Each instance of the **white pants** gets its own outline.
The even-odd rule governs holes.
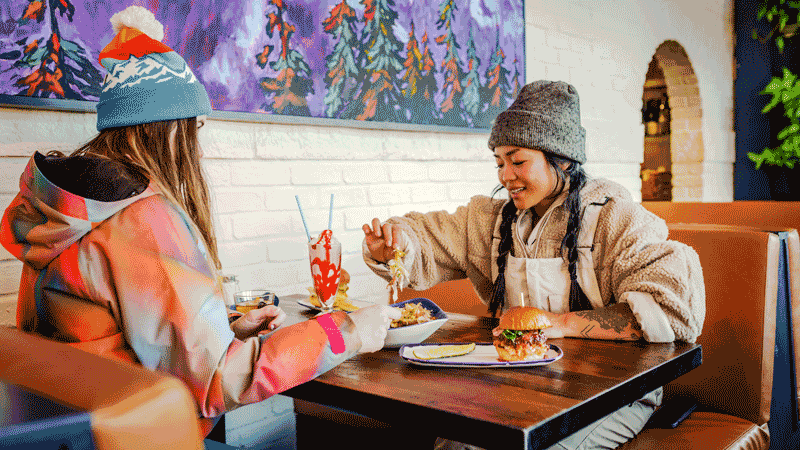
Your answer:
[[[588,450],[613,449],[630,440],[638,434],[661,403],[662,389],[660,388],[649,393],[643,398],[623,407],[612,413],[579,430],[548,448],[547,450]],[[484,449],[455,441],[437,438],[434,450],[482,450]]]

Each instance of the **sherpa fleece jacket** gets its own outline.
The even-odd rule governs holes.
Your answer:
[[[629,192],[619,184],[605,179],[590,179],[581,191],[581,207],[608,199],[600,213],[592,252],[595,273],[604,306],[616,302],[627,303],[635,315],[648,342],[695,341],[701,332],[705,315],[705,293],[702,269],[697,253],[691,247],[676,241],[667,240],[668,231],[665,221],[650,212],[633,200]],[[392,217],[386,221],[399,225],[405,234],[408,244],[404,263],[409,272],[409,288],[423,290],[445,281],[468,277],[481,300],[488,305],[493,282],[498,274],[497,259],[500,237],[499,228],[501,210],[508,200],[495,199],[485,196],[477,196],[451,214],[445,211],[425,213],[412,212],[400,217]],[[555,201],[551,208],[552,215],[546,224],[535,258],[559,258],[562,239],[566,232],[568,212],[563,204]],[[372,258],[364,240],[363,253],[366,264],[377,274],[388,280],[392,278],[387,267]],[[521,255],[520,243],[514,238],[514,256]]]

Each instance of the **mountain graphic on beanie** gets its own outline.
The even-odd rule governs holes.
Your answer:
[[[116,35],[99,55],[99,62],[108,70],[97,107],[97,131],[109,128],[208,115],[213,111],[206,91],[182,57],[168,46],[160,42],[164,35],[163,27],[149,10],[138,6],[132,6],[113,15],[111,22]]]
[[[147,83],[156,84],[168,81],[174,77],[182,78],[186,83],[199,83],[199,82],[187,65],[183,65],[182,72],[177,72],[182,68],[178,67],[168,67],[169,61],[161,62],[155,57],[147,57],[140,59],[132,55],[126,64],[119,64],[115,65],[108,77],[103,87],[103,92],[112,89],[123,89],[143,83]]]

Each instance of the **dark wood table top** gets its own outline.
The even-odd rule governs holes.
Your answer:
[[[410,432],[417,429],[423,432],[488,448],[521,449],[545,448],[583,427],[686,373],[702,363],[701,346],[682,342],[657,344],[564,338],[548,341],[562,348],[565,356],[552,364],[527,368],[447,368],[418,366],[402,359],[397,349],[385,349],[375,353],[359,354],[316,379],[288,391],[284,394],[298,399],[347,410],[390,424],[406,424]],[[448,313],[449,320],[424,342],[491,342],[496,319]],[[281,307],[289,314],[288,324],[314,317],[312,312],[295,303],[300,296],[281,297]]]

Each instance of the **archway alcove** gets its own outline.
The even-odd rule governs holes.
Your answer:
[[[643,113],[647,105],[644,101],[655,99],[662,91],[664,99],[663,106],[667,109],[666,128],[661,128],[654,134],[651,142],[646,142],[645,151],[649,150],[657,153],[645,155],[643,169],[651,170],[650,175],[660,177],[662,184],[665,179],[669,179],[669,198],[664,198],[663,190],[660,198],[654,200],[691,201],[703,201],[703,185],[702,181],[704,150],[702,127],[702,110],[700,94],[696,76],[686,52],[678,42],[668,39],[658,46],[648,68],[648,76],[643,87]],[[666,149],[667,157],[661,153]],[[663,165],[664,171],[658,171]],[[643,172],[643,188],[645,173]],[[657,163],[655,167],[648,166]]]
[[[642,201],[672,201],[670,138],[670,130],[671,120],[669,102],[664,75],[655,57],[650,62],[646,76],[642,99],[642,119],[645,126],[644,145],[644,153],[640,171]]]

